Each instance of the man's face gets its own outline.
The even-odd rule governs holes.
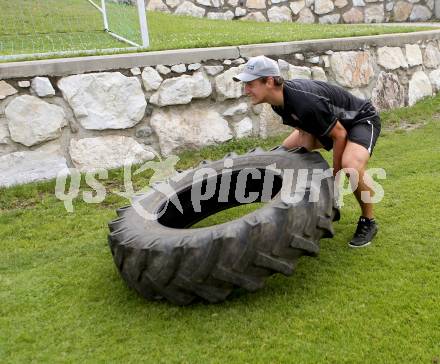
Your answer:
[[[246,96],[250,96],[252,104],[256,105],[265,102],[267,93],[270,91],[269,88],[268,84],[264,82],[263,83],[261,79],[257,79],[252,81],[244,83],[244,89]]]

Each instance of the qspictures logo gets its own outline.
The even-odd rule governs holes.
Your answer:
[[[201,212],[202,202],[210,199],[217,198],[219,203],[226,202],[231,194],[239,204],[248,204],[258,201],[267,202],[271,199],[275,181],[274,176],[278,176],[282,180],[281,188],[278,192],[282,201],[288,204],[297,204],[307,197],[310,202],[318,202],[320,198],[321,184],[333,176],[333,169],[277,169],[275,163],[264,168],[248,168],[234,169],[234,159],[226,158],[223,162],[222,169],[214,168],[207,166],[181,172],[175,169],[180,158],[172,154],[163,160],[160,155],[155,154],[155,160],[148,161],[133,169],[136,161],[129,158],[125,160],[123,171],[123,190],[107,191],[105,185],[99,181],[108,180],[108,171],[104,169],[97,169],[81,174],[79,170],[73,168],[69,169],[70,176],[64,175],[59,175],[56,180],[55,196],[63,202],[67,212],[74,212],[73,200],[80,198],[87,203],[98,204],[103,202],[109,193],[118,195],[128,200],[139,215],[148,220],[157,220],[165,213],[169,204],[173,204],[179,212],[184,213],[178,192],[174,186],[178,185],[181,180],[190,178],[191,192],[191,204],[195,212]],[[358,187],[361,180],[371,191],[362,191],[361,196],[362,201],[366,203],[379,203],[384,197],[385,192],[383,187],[376,181],[386,179],[386,171],[381,168],[371,168],[361,177],[355,169],[344,169],[338,172],[334,178],[334,197],[339,208],[344,205],[344,197],[353,193]],[[150,212],[142,202],[152,193],[159,193],[166,202],[164,208],[159,212]],[[148,171],[154,172],[147,184],[136,191],[132,178]],[[261,181],[262,190],[257,192],[250,189],[251,181]],[[80,190],[82,178],[91,190],[84,191]],[[231,184],[231,173],[236,173],[235,182]]]

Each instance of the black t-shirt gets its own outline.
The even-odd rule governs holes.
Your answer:
[[[320,141],[324,141],[328,144],[328,135],[338,120],[347,130],[357,123],[361,122],[365,119],[378,114],[369,101],[356,97],[341,87],[321,81],[302,79],[293,79],[295,80],[285,81],[283,86],[284,102],[284,107],[276,106],[272,106],[273,110],[282,117],[283,123],[303,130],[317,137]]]

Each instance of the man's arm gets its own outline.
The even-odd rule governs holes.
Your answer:
[[[333,142],[333,176],[342,168],[342,156],[346,145],[347,137],[347,131],[338,120],[328,135],[332,138]]]

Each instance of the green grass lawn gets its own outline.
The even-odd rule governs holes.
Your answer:
[[[203,363],[438,363],[440,355],[440,237],[438,207],[440,192],[440,125],[438,121],[440,97],[435,97],[409,108],[382,114],[386,126],[408,123],[425,125],[410,131],[398,130],[385,132],[380,138],[370,167],[383,167],[387,173],[387,180],[380,181],[385,191],[385,198],[375,207],[380,230],[374,244],[362,250],[350,250],[346,244],[352,234],[359,211],[353,198],[345,198],[341,222],[335,223],[336,237],[321,242],[321,252],[318,258],[303,257],[291,278],[276,275],[267,280],[266,288],[252,294],[237,290],[226,303],[211,305],[198,303],[188,307],[177,307],[165,302],[147,302],[126,286],[115,269],[107,243],[107,222],[116,217],[115,208],[126,203],[122,198],[111,195],[100,205],[92,205],[76,200],[74,213],[67,213],[62,203],[54,198],[54,182],[34,184],[0,190],[0,358],[3,363],[34,362],[91,362]],[[241,153],[254,146],[270,147],[280,142],[282,137],[265,140],[247,139],[180,155],[179,168],[188,168],[204,158],[217,159],[233,149]],[[122,182],[122,171],[113,171],[106,185],[108,189],[118,189]],[[211,224],[240,215],[235,213],[219,215],[211,219]],[[147,180],[140,176],[137,185]]]
[[[112,48],[122,48],[130,46],[113,38],[104,32],[100,13],[85,0],[71,0],[67,1],[51,0],[40,1],[26,0],[0,0],[0,56],[54,52],[94,50],[102,50]],[[281,24],[243,21],[227,21],[202,19],[150,12],[147,15],[149,26],[151,50],[158,50],[236,45],[273,42],[383,34],[388,33],[407,32],[433,28],[419,27],[390,26],[360,25],[332,25],[285,23]],[[139,44],[141,43],[136,7],[108,3],[109,24],[111,30]],[[43,55],[35,55],[29,59],[48,57]]]

